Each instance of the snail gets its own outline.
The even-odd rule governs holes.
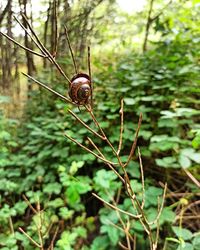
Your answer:
[[[73,102],[79,105],[84,105],[89,103],[90,102],[90,98],[92,94],[92,87],[91,80],[89,75],[84,73],[77,73],[71,80],[71,81],[69,89],[69,95]]]

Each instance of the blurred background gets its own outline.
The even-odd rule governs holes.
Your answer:
[[[156,215],[158,202],[157,197],[161,195],[164,182],[168,183],[165,205],[160,221],[160,233],[158,249],[200,250],[200,200],[200,170],[200,79],[199,75],[200,63],[200,0],[79,0],[56,0],[57,14],[55,14],[55,0],[0,0],[0,30],[28,48],[38,51],[34,44],[16,21],[15,16],[27,27],[21,13],[25,14],[40,39],[50,52],[54,53],[57,45],[56,59],[70,79],[75,73],[65,33],[64,24],[68,29],[69,36],[79,70],[88,72],[87,55],[87,47],[91,46],[91,59],[92,77],[94,84],[94,112],[101,125],[106,131],[111,142],[117,147],[119,138],[120,124],[120,101],[123,97],[125,114],[122,155],[122,161],[127,159],[140,112],[144,115],[138,142],[143,160],[146,196],[145,212],[148,218],[153,219]],[[106,199],[110,196],[115,198],[120,189],[121,194],[119,202],[120,207],[127,211],[131,211],[132,207],[119,182],[110,170],[94,157],[69,141],[63,135],[63,130],[81,142],[87,143],[88,132],[67,113],[69,107],[88,124],[92,123],[84,109],[79,110],[61,101],[23,76],[21,72],[28,73],[64,95],[68,95],[68,84],[54,67],[46,60],[31,54],[12,43],[0,34],[0,249],[35,249],[34,244],[17,228],[22,227],[33,239],[38,240],[37,230],[38,214],[34,214],[23,197],[23,194],[35,208],[39,203],[42,211],[44,250],[48,246],[55,234],[54,249],[79,249],[104,250],[121,249],[118,244],[126,239],[122,231],[111,225],[109,221],[117,225],[119,222],[115,212],[107,208],[92,196],[91,191],[95,192]],[[140,197],[142,189],[137,153],[127,170],[136,193]],[[131,221],[131,232],[136,238],[137,250],[149,249],[146,233],[138,221]],[[110,160],[113,157],[109,147],[96,140]],[[58,32],[58,44],[54,41]],[[57,30],[55,25],[57,15]]]

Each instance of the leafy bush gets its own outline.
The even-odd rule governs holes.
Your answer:
[[[0,185],[1,195],[0,220],[0,244],[2,249],[36,249],[33,245],[18,228],[23,228],[34,240],[38,241],[37,227],[41,227],[45,242],[45,246],[49,245],[59,225],[59,230],[56,235],[55,249],[117,249],[118,242],[124,240],[124,234],[110,223],[118,225],[119,221],[114,211],[107,208],[91,197],[91,190],[95,190],[103,198],[108,201],[117,195],[121,185],[111,171],[107,169],[93,156],[67,141],[63,135],[63,131],[77,138],[81,142],[87,142],[88,131],[68,115],[68,105],[58,100],[54,100],[51,95],[42,90],[36,90],[27,104],[26,112],[17,129],[17,134],[13,132],[18,122],[1,118],[1,128],[0,139],[2,147],[0,161],[1,181]],[[123,96],[125,104],[124,145],[122,150],[125,160],[129,152],[139,113],[143,112],[143,122],[139,137],[139,143],[144,161],[146,198],[145,213],[150,220],[154,220],[156,215],[158,202],[157,198],[161,193],[161,189],[158,185],[158,181],[168,181],[170,190],[183,188],[189,192],[193,190],[193,194],[186,198],[186,203],[194,201],[197,188],[188,181],[181,169],[191,169],[195,176],[200,162],[199,151],[199,102],[197,98],[199,90],[197,55],[189,43],[185,44],[178,40],[170,42],[167,47],[165,43],[157,43],[155,50],[150,51],[143,55],[133,54],[126,56],[116,64],[107,65],[108,71],[95,76],[95,111],[102,127],[106,130],[111,142],[116,146],[119,139],[120,123],[118,114],[120,107],[119,101]],[[165,238],[170,249],[176,249],[177,245],[186,249],[197,249],[199,241],[191,228],[183,228],[171,227],[175,219],[175,210],[168,199],[160,219],[161,234],[159,245],[163,244]],[[139,167],[136,155],[127,170],[131,178],[131,184],[140,200],[142,190]],[[147,249],[148,245],[144,231],[138,221],[131,224],[132,231],[137,237],[137,249]],[[134,212],[129,200],[122,194],[119,203],[119,207],[127,211]],[[89,117],[86,112],[74,109],[87,124],[93,126]],[[111,150],[100,141],[95,140],[99,147],[104,149],[105,155],[110,156]],[[35,215],[21,195],[24,194],[37,212]],[[175,202],[175,208],[181,205],[182,200]],[[184,230],[190,230],[186,238]],[[49,78],[44,74],[41,78]],[[180,178],[172,178],[176,174]]]

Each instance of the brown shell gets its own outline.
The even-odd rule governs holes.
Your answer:
[[[78,73],[80,74],[76,74],[71,80],[71,83],[69,93],[69,95],[73,102],[77,103],[78,105],[82,105],[87,104],[91,95],[91,82],[90,78],[87,74],[83,73]],[[84,93],[81,93],[82,92]]]

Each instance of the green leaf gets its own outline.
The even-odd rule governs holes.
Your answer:
[[[193,245],[187,242],[183,243],[185,244],[180,244],[177,249],[178,250],[194,250]]]
[[[102,226],[101,227],[101,232],[103,233],[107,233],[110,241],[112,245],[115,245],[113,246],[117,245],[117,244],[119,240],[119,235],[120,237],[119,231],[118,229],[110,225],[104,225]]]
[[[127,105],[134,105],[137,101],[135,99],[131,98],[124,98],[124,103]]]
[[[49,201],[48,204],[49,207],[57,208],[63,206],[64,205],[64,201],[60,198],[56,198],[56,199]]]
[[[97,236],[93,241],[91,246],[91,250],[106,250],[109,246],[110,245],[110,241],[107,236]]]
[[[54,194],[59,194],[61,192],[61,188],[62,188],[61,184],[57,182],[53,183],[50,183],[45,185],[43,191],[44,192],[49,194],[56,193]]]
[[[187,229],[174,226],[173,225],[172,229],[178,238],[182,238],[184,240],[190,240],[192,237],[193,236],[191,232]]]
[[[71,218],[72,218],[73,214],[74,214],[74,210],[70,210],[66,207],[63,207],[59,209],[59,214],[63,219],[67,220]]]
[[[191,165],[191,160],[186,156],[182,154],[180,155],[179,156],[179,162],[181,166],[181,167],[185,169],[185,168],[189,168]]]
[[[179,164],[176,163],[176,158],[174,157],[164,157],[160,159],[156,159],[156,164],[159,166],[167,168],[178,168],[180,167]]]
[[[192,242],[194,249],[195,250],[199,250],[200,248],[200,237],[198,234],[193,240]]]

